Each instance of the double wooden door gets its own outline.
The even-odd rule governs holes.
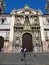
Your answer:
[[[32,35],[29,33],[25,33],[22,37],[22,48],[25,49],[25,47],[27,52],[32,52],[33,50],[32,38]]]

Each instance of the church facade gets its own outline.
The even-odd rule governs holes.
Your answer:
[[[10,14],[0,14],[0,52],[11,53],[11,52],[14,53],[20,53],[22,48],[24,50],[25,48],[27,52],[49,52],[49,15],[45,15],[40,11],[42,10],[35,10],[26,5],[24,8],[16,10],[15,8]]]

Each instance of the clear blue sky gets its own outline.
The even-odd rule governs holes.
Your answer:
[[[28,4],[30,8],[36,9],[37,11],[38,7],[44,14],[46,13],[45,9],[45,5],[47,0],[5,0],[6,7],[5,11],[6,13],[10,13],[14,8],[19,9],[24,7],[26,3],[27,4]]]

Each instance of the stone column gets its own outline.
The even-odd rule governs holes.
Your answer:
[[[9,45],[8,52],[12,52],[12,50],[13,40],[14,30],[14,26],[15,16],[13,14],[11,17],[11,22],[10,29],[9,40]]]
[[[43,20],[42,16],[39,16],[39,20],[40,26],[41,35],[41,39],[43,47],[43,52],[46,52],[47,50],[47,44],[45,38],[44,29],[43,24]]]

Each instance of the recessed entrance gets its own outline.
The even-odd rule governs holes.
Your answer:
[[[22,40],[22,46],[23,50],[25,47],[27,52],[32,52],[33,50],[32,39],[32,35],[29,33],[25,33],[24,35],[23,33]]]
[[[2,48],[3,48],[4,44],[4,38],[0,36],[0,53]]]

